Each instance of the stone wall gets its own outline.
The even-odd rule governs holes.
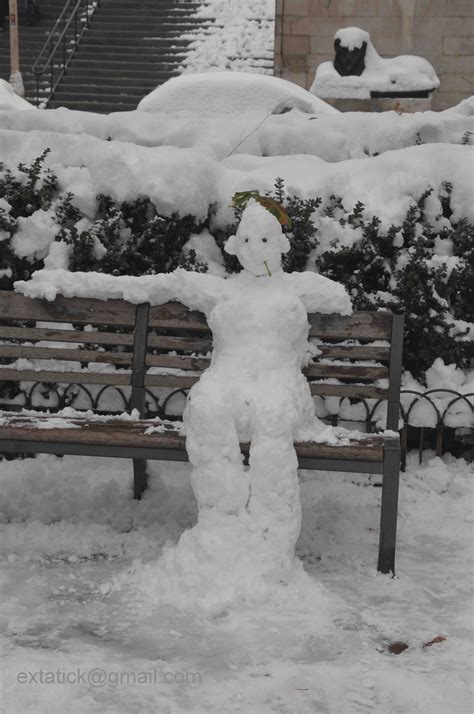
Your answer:
[[[369,32],[373,43],[379,54],[384,57],[392,57],[401,54],[414,54],[424,57],[433,65],[440,79],[440,86],[434,95],[433,108],[440,110],[454,105],[474,93],[474,0],[276,0],[275,74],[307,88],[311,86],[317,66],[321,63],[334,58],[333,43],[334,34],[340,27],[357,26]]]

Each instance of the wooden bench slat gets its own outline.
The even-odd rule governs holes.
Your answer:
[[[50,347],[52,348],[17,345],[0,345],[0,358],[4,357],[47,360],[53,359],[71,361],[105,363],[123,365],[132,364],[133,353],[100,352],[96,350],[85,350]],[[373,367],[349,365],[313,364],[302,370],[307,377],[318,377],[350,379],[380,379],[388,377],[388,369],[384,367]],[[153,366],[202,371],[209,366],[211,360],[204,358],[188,358],[176,356],[156,355],[147,355],[147,366]]]
[[[131,373],[118,373],[112,372],[102,373],[65,371],[33,370],[18,370],[5,368],[0,368],[0,381],[12,381],[17,382],[21,381],[66,384],[97,384],[121,386],[131,385]]]
[[[69,424],[74,424],[76,428],[66,428],[56,427],[52,430],[36,426],[39,418],[19,415],[14,415],[7,418],[0,431],[0,452],[2,440],[11,439],[29,441],[53,441],[67,443],[71,441],[82,444],[118,445],[126,446],[185,450],[185,437],[181,432],[169,430],[145,434],[146,430],[160,425],[158,421],[133,421],[117,420],[99,421],[75,419],[65,419]],[[320,444],[312,442],[295,442],[295,448],[298,456],[306,458],[331,458],[377,462],[383,460],[383,435],[371,434],[360,440],[351,440],[349,444]],[[249,443],[241,445],[242,453],[249,454]],[[43,425],[48,418],[42,417]]]
[[[158,306],[151,306],[149,316],[149,325],[151,328],[172,329],[186,329],[208,334],[211,334],[204,314],[199,312],[190,310],[180,303],[176,302],[171,302],[166,304]]]
[[[390,339],[391,335],[392,321],[392,314],[388,312],[381,312],[356,312],[350,316],[342,316],[338,314],[333,314],[327,315],[310,313],[308,317],[311,326],[310,331],[310,336],[328,339],[338,339],[342,340],[349,339],[361,339],[369,341],[377,339]]]
[[[144,381],[146,387],[174,388],[181,389],[188,389],[198,382],[200,377],[196,376],[166,375],[146,375]]]
[[[66,322],[86,324],[102,324],[124,326],[134,326],[135,320],[136,306],[122,300],[101,300],[89,298],[77,298],[71,299],[58,295],[53,302],[42,299],[32,299],[13,292],[0,291],[0,320],[27,320],[55,322]]]
[[[81,372],[67,371],[61,372],[46,370],[19,370],[4,368],[0,368],[0,381],[15,381],[55,383],[64,384],[107,384],[119,386],[130,385],[130,374],[113,372],[107,373]],[[361,399],[365,398],[388,399],[388,390],[367,385],[341,385],[314,383],[310,383],[310,394],[324,396],[335,396]],[[145,380],[145,387],[188,389],[199,380],[199,376],[173,375],[146,375]]]
[[[147,354],[146,361],[147,366],[163,367],[168,368],[173,368],[185,370],[202,371],[208,368],[210,364],[210,358],[200,357],[190,357],[167,355],[157,355]]]
[[[0,345],[0,358],[5,357],[48,360],[61,360],[87,362],[107,363],[125,365],[132,363],[133,353],[100,352],[96,350],[84,350],[49,347],[39,347],[19,345],[5,346]]]
[[[357,365],[344,365],[322,364],[315,363],[303,369],[303,373],[308,377],[334,378],[338,379],[373,380],[388,378],[389,372],[388,368],[384,367]]]
[[[150,335],[148,338],[148,345],[150,348],[154,348],[167,350],[190,351],[197,353],[206,353],[212,351],[212,341],[213,340],[201,337],[186,337],[159,335]]]
[[[133,345],[134,338],[133,333],[113,333],[98,331],[84,331],[65,329],[61,329],[14,327],[0,325],[0,340],[5,339],[9,339],[22,340],[26,342],[43,340],[46,341],[69,342],[88,344],[111,345],[125,345],[129,346]]]
[[[358,399],[377,399],[388,400],[388,390],[382,388],[365,385],[341,385],[314,383],[310,383],[311,395],[344,397]]]
[[[321,356],[336,359],[370,360],[379,361],[388,361],[390,358],[390,347],[366,345],[321,345],[317,345],[323,355]]]

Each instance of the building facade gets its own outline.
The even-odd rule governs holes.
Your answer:
[[[391,57],[403,54],[412,54],[422,56],[432,64],[440,80],[440,86],[433,96],[433,109],[440,110],[453,106],[474,93],[474,0],[276,0],[275,43],[274,74],[307,88],[311,86],[317,66],[323,62],[334,59],[333,39],[337,30],[342,27],[357,26],[369,32],[374,46],[381,57]]]

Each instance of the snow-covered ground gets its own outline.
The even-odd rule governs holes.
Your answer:
[[[156,605],[149,589],[135,583],[144,565],[153,566],[166,541],[176,542],[182,531],[196,523],[196,505],[189,485],[189,465],[152,464],[151,488],[141,503],[130,500],[131,462],[124,460],[45,456],[0,464],[3,565],[2,642],[7,661],[2,668],[4,712],[15,713],[82,714],[222,713],[283,714],[467,714],[472,711],[470,680],[472,621],[469,611],[472,585],[473,469],[463,461],[426,455],[422,467],[413,456],[401,483],[397,578],[376,574],[380,489],[372,486],[378,477],[302,471],[303,527],[296,549],[314,585],[313,602],[269,603],[258,609],[236,609],[214,620]],[[409,648],[396,656],[386,649],[393,642],[404,642]],[[436,637],[445,639],[424,647]]]

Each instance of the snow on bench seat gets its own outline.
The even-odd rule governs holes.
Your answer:
[[[56,414],[49,415],[13,413],[2,411],[0,415],[0,453],[6,441],[37,443],[41,452],[46,442],[56,444],[55,453],[64,453],[61,449],[70,443],[94,446],[109,447],[118,453],[133,449],[139,450],[140,455],[148,458],[166,460],[166,449],[182,452],[182,461],[188,461],[185,445],[185,437],[180,422],[163,421],[158,419],[100,418],[61,417]],[[367,461],[375,463],[383,461],[384,441],[392,433],[372,434],[364,434],[337,427],[328,427],[326,431],[319,435],[320,442],[310,441],[299,441],[295,443],[296,451],[299,459],[303,464],[305,459],[333,459]],[[242,453],[247,456],[249,452],[249,443],[241,444]]]

